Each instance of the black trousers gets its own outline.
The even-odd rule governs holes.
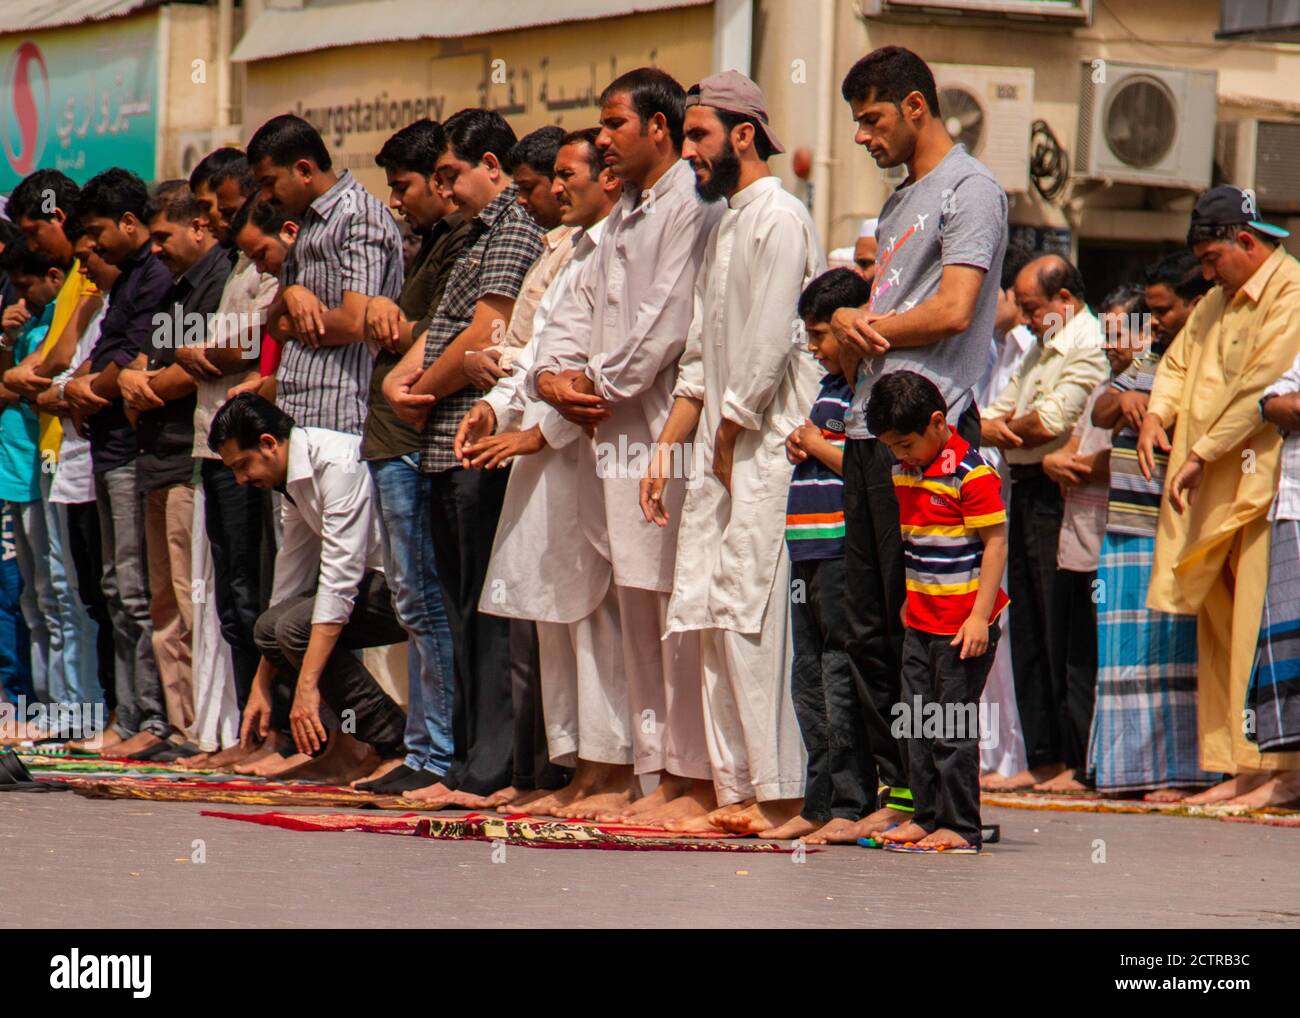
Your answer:
[[[266,510],[271,498],[267,491],[237,483],[231,470],[220,461],[204,459],[201,468],[205,499],[206,530],[213,554],[216,605],[223,637],[231,649],[237,701],[242,712],[258,666],[260,654],[253,635],[255,625],[269,598],[270,586],[264,586],[262,565]]]
[[[913,821],[929,833],[942,827],[954,831],[975,847],[981,846],[978,707],[1001,633],[996,621],[989,626],[989,646],[979,658],[960,659],[960,646],[951,646],[952,635],[935,635],[908,628],[904,641],[902,683],[907,711],[901,716],[911,723],[904,726],[915,811]]]
[[[513,619],[509,621],[512,701],[514,716],[513,741],[513,775],[510,783],[518,790],[557,789],[567,784],[572,774],[572,769],[554,765],[550,759],[543,715],[536,625],[531,621]]]
[[[876,798],[875,786],[867,779],[874,769],[862,733],[862,719],[848,652],[844,559],[793,561],[791,565],[792,626],[794,645],[792,677],[792,701],[807,753],[805,797],[801,815],[811,822],[825,823],[833,818],[856,820],[869,811]]]
[[[114,630],[103,588],[102,544],[97,506],[95,502],[68,504],[69,538],[68,554],[71,558],[76,575],[79,597],[97,627],[96,654],[98,680],[104,695],[107,708],[111,712],[116,706],[116,696]]]
[[[1061,741],[1062,759],[1066,766],[1075,769],[1077,780],[1085,780],[1088,745],[1096,691],[1098,657],[1096,604],[1093,598],[1093,586],[1097,572],[1080,572],[1058,568],[1054,581],[1051,607],[1054,627],[1050,643],[1053,656],[1051,673],[1054,684],[1053,698],[1058,710],[1058,726]]]
[[[873,793],[869,809],[876,808],[875,787],[908,788],[905,753],[890,731],[892,709],[899,699],[903,636],[901,610],[905,600],[905,573],[898,505],[891,477],[895,460],[887,447],[876,439],[846,439],[844,452],[845,572],[850,665],[862,712],[863,728],[873,765],[866,777]],[[979,411],[973,403],[960,416],[957,429],[962,438],[978,448],[980,432]],[[905,798],[898,804],[909,805]]]
[[[514,736],[511,670],[510,624],[507,619],[479,612],[478,607],[509,474],[508,470],[466,470],[458,468],[433,474],[432,501],[434,554],[453,640],[456,669],[456,685],[453,714],[454,759],[443,781],[451,788],[485,796],[509,784],[513,776],[512,756]]]
[[[1048,478],[1039,467],[1013,467],[1009,531],[1008,588],[1012,626],[1011,647],[1015,691],[1030,768],[1064,761],[1060,721],[1062,710],[1052,669],[1055,655],[1052,599],[1057,570],[1056,559],[1064,503],[1058,484]]]
[[[328,726],[348,717],[343,711],[354,711],[356,739],[371,744],[383,758],[404,756],[405,714],[352,651],[404,642],[407,636],[397,619],[390,592],[382,572],[366,572],[361,582],[351,614],[321,675],[319,688],[322,700],[334,717],[321,721]],[[256,621],[253,635],[258,649],[277,669],[277,685],[291,690],[311,637],[314,593],[289,598],[266,610]]]

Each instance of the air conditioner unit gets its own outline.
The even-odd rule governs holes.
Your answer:
[[[1210,125],[1216,121],[1217,74],[1212,71],[1198,71],[1138,65],[1098,59],[1082,61],[1079,115],[1073,175],[1087,179],[1103,179],[1121,183],[1202,190],[1210,185],[1214,153],[1214,134]]]
[[[212,129],[203,130],[186,130],[177,132],[174,151],[176,168],[179,176],[187,178],[198,162],[214,148]]]
[[[1228,183],[1254,190],[1258,207],[1265,211],[1293,213],[1300,212],[1300,180],[1294,169],[1300,161],[1300,121],[1277,121],[1248,119],[1220,122],[1216,138],[1216,160]]]
[[[1034,70],[1030,68],[971,65],[932,64],[939,96],[940,118],[953,140],[962,143],[970,154],[985,164],[1008,193],[1025,193],[1028,189],[1029,148],[1033,117]],[[885,172],[886,179],[897,184],[906,176],[906,166],[901,166]]]

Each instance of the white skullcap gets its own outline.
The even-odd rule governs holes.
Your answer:
[[[870,236],[875,237],[878,225],[878,218],[869,218],[863,220],[858,237]]]
[[[855,264],[854,259],[854,249],[851,247],[842,247],[830,251],[828,257],[828,269],[839,268],[853,268]]]

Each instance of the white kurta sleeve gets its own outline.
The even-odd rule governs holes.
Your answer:
[[[759,238],[750,281],[752,298],[743,328],[746,354],[739,373],[730,379],[721,404],[723,417],[750,430],[757,430],[788,369],[791,357],[797,355],[795,315],[808,259],[806,235],[802,224],[792,211],[777,209],[771,221],[765,225]]]
[[[679,363],[677,378],[673,393],[674,398],[686,398],[703,401],[705,397],[705,381],[702,351],[703,311],[703,288],[707,283],[704,271],[696,275],[693,317],[685,348]]]
[[[345,462],[324,462],[318,467],[317,484],[321,499],[321,540],[320,571],[312,618],[312,624],[344,622],[350,617],[358,590],[366,569],[370,537],[374,529],[374,499],[368,471],[364,464],[354,460]]]
[[[630,326],[616,347],[594,353],[588,360],[586,372],[593,382],[597,394],[611,402],[622,402],[637,397],[651,388],[660,374],[682,356],[694,311],[694,283],[709,230],[701,230],[700,220],[711,213],[708,205],[689,201],[666,214],[662,211],[652,214],[660,234],[657,242],[646,246],[654,249],[653,282],[637,307]]]

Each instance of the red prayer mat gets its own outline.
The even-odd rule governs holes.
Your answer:
[[[726,841],[727,835],[711,835],[706,838],[684,835],[674,836],[658,829],[616,825],[600,825],[576,821],[539,819],[522,814],[503,816],[470,813],[465,815],[421,817],[414,814],[398,817],[373,817],[348,814],[297,814],[274,812],[255,814],[242,814],[202,811],[201,815],[303,831],[360,831],[368,833],[397,834],[439,840],[498,841],[515,846],[543,848],[587,848],[604,850],[747,852],[788,854],[792,851],[776,843]]]

